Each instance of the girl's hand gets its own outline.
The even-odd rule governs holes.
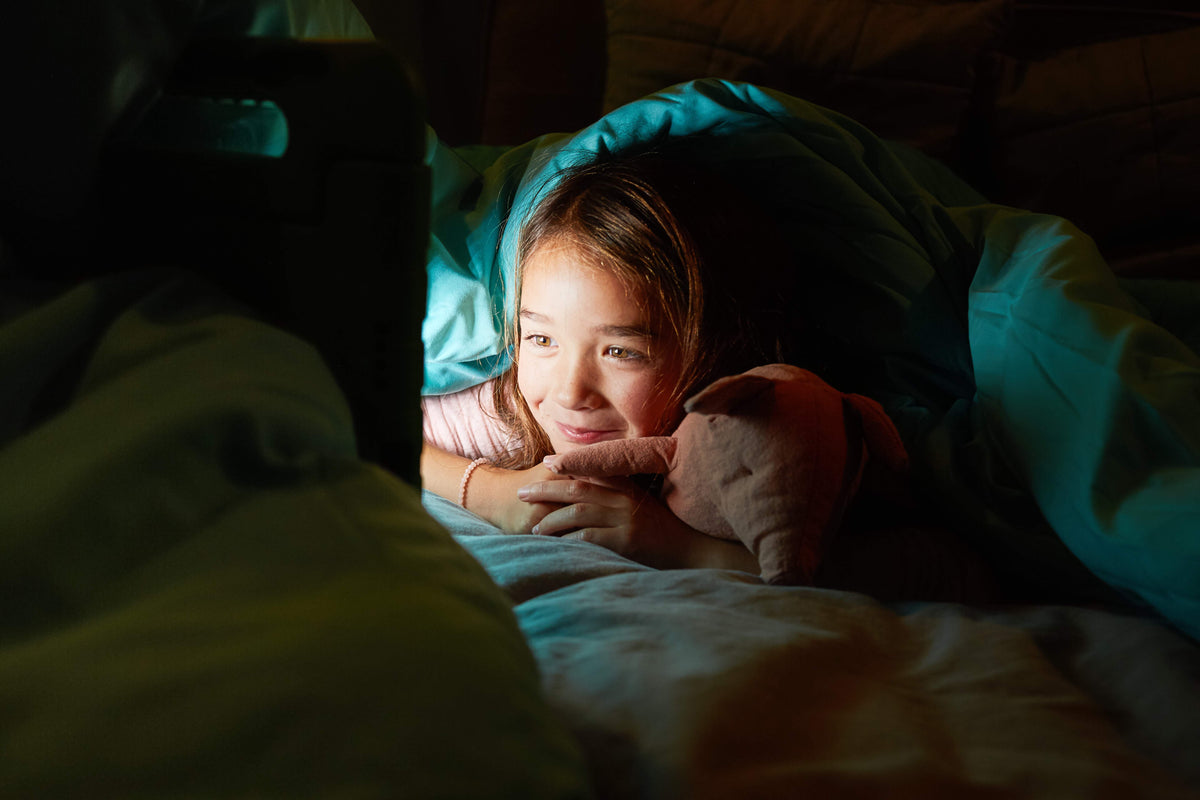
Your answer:
[[[540,464],[526,470],[509,470],[492,467],[485,464],[479,467],[472,476],[468,485],[467,508],[476,513],[509,534],[528,534],[549,513],[560,508],[561,504],[552,501],[532,502],[518,498],[518,490],[532,482],[543,483],[553,483],[565,480]]]
[[[521,500],[539,507],[553,506],[530,531],[535,534],[554,535],[595,543],[644,564],[661,569],[693,567],[721,567],[759,573],[757,559],[742,544],[708,536],[686,525],[655,497],[626,479],[563,479],[537,482],[519,488],[518,496]]]

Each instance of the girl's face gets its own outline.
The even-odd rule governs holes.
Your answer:
[[[657,327],[617,277],[583,262],[572,248],[550,245],[534,251],[527,260],[522,277],[517,383],[535,419],[546,433],[557,454],[600,441],[655,435],[673,410],[671,394],[680,373],[677,343]]]

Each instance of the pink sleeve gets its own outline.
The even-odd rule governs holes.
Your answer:
[[[492,395],[493,380],[484,384],[446,395],[427,396],[422,398],[424,440],[437,448],[472,459],[480,457],[494,459],[514,446],[512,437],[496,416]]]

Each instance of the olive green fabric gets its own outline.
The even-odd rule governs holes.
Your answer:
[[[87,283],[43,303],[28,300],[30,287],[3,286],[0,295],[0,696],[0,794],[9,797],[355,797],[579,797],[588,794],[576,745],[543,703],[536,666],[506,600],[484,572],[421,508],[417,490],[357,458],[347,405],[314,350],[298,339],[251,319],[195,281],[179,274],[141,273]]]

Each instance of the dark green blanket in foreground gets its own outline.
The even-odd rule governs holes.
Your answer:
[[[822,331],[838,385],[883,400],[910,448],[918,479],[932,502],[1010,578],[1067,598],[1099,597],[1095,577],[1160,611],[1194,638],[1200,638],[1200,357],[1161,323],[1169,304],[1147,309],[1122,288],[1089,238],[1064,219],[990,205],[942,168],[882,141],[854,121],[796,98],[744,84],[706,80],[683,84],[617,109],[580,133],[551,135],[471,163],[445,148],[434,147],[434,242],[429,263],[430,309],[425,323],[426,393],[447,391],[482,380],[505,355],[497,321],[505,315],[520,222],[557,180],[563,167],[615,153],[655,150],[707,164],[747,191],[775,216],[794,249],[790,265],[745,263],[746,279],[778,282],[783,270],[793,272],[795,318]],[[1200,293],[1183,286],[1157,298],[1190,297],[1190,326],[1200,308]]]
[[[417,491],[356,458],[349,415],[338,389],[311,348],[216,301],[203,285],[175,276],[143,273],[86,284],[45,305],[26,304],[9,285],[0,298],[0,796],[13,798],[338,797],[573,797],[586,795],[578,754],[543,704],[534,663],[505,599],[481,568],[422,512]]]

